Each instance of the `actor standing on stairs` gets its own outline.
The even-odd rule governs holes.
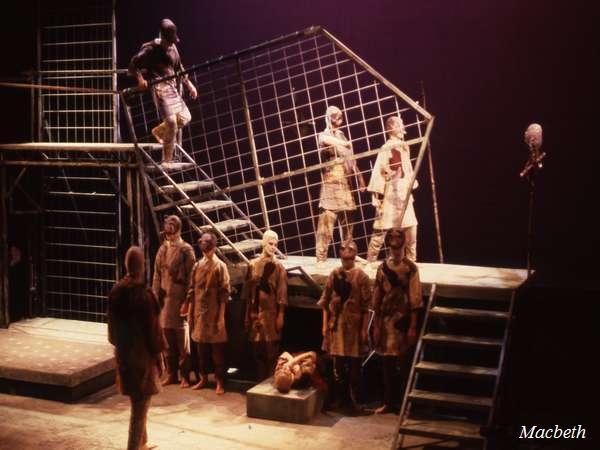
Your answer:
[[[163,146],[162,163],[169,163],[173,160],[177,131],[187,125],[191,119],[191,115],[178,90],[178,79],[174,76],[184,71],[180,56],[175,44],[179,42],[176,25],[169,19],[165,18],[161,21],[159,38],[143,44],[140,50],[131,60],[129,67],[130,74],[136,77],[139,90],[148,88],[148,82],[144,77],[142,72],[145,71],[151,82],[160,78],[173,76],[173,78],[151,85],[153,97],[163,122],[153,129],[152,133]],[[181,77],[183,83],[192,99],[197,99],[197,91],[194,85],[186,74]]]

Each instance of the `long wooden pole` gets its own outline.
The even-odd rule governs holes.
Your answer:
[[[265,228],[269,230],[270,226],[263,187],[263,180],[261,176],[258,161],[256,146],[252,126],[248,100],[242,73],[240,60],[237,58],[237,70],[239,75],[241,94],[243,101],[244,113],[248,137],[251,152],[258,192],[263,218]]]

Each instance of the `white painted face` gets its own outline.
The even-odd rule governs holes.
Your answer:
[[[388,122],[388,132],[391,137],[398,139],[403,139],[406,134],[406,130],[403,121],[398,117],[391,117]]]
[[[277,239],[273,238],[268,238],[264,244],[263,249],[263,253],[267,256],[271,257],[275,255],[277,248]]]
[[[336,129],[340,127],[343,123],[343,116],[342,112],[338,107],[334,106],[329,106],[326,111],[326,115],[331,128]]]

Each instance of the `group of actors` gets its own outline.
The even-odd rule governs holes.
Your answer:
[[[226,371],[226,346],[228,335],[225,319],[226,306],[231,294],[230,278],[227,266],[215,253],[217,240],[213,233],[204,233],[198,241],[203,257],[196,261],[194,249],[181,238],[181,220],[176,216],[168,216],[164,222],[164,238],[155,259],[152,287],[146,287],[144,255],[140,247],[130,247],[125,256],[126,274],[109,293],[108,314],[109,341],[114,345],[117,367],[117,384],[121,393],[130,397],[132,411],[130,425],[129,449],[143,448],[147,441],[146,419],[151,397],[159,392],[161,386],[178,383],[184,388],[200,389],[207,386],[211,361],[214,369],[217,394],[223,394]],[[322,309],[323,349],[333,362],[333,386],[318,386],[331,393],[336,407],[351,413],[360,413],[364,409],[359,405],[360,367],[370,341],[383,360],[384,402],[376,413],[388,412],[394,409],[395,373],[399,360],[417,340],[417,312],[423,306],[418,267],[405,254],[406,240],[404,231],[394,229],[387,232],[384,239],[391,255],[378,267],[373,287],[367,274],[356,264],[357,248],[354,242],[346,241],[340,248],[341,265],[331,272],[318,304]],[[258,382],[273,375],[273,385],[283,393],[308,381],[318,379],[316,352],[293,355],[286,352],[280,355],[280,343],[287,302],[287,272],[276,256],[278,235],[269,229],[263,234],[263,253],[250,261],[240,298],[245,302],[245,326],[255,362]],[[369,338],[370,310],[373,317],[372,333]]]
[[[357,167],[351,145],[342,130],[343,112],[331,105],[325,113],[326,129],[318,135],[322,158],[330,162],[323,171],[316,239],[317,264],[326,261],[336,221],[339,225],[342,243],[339,249],[341,264],[330,273],[321,298],[323,349],[333,364],[333,384],[325,387],[337,406],[351,412],[361,412],[358,399],[362,361],[369,344],[383,357],[384,404],[374,412],[383,413],[394,410],[395,373],[399,360],[417,340],[417,312],[422,306],[422,295],[416,259],[416,219],[409,187],[413,173],[404,125],[398,116],[389,117],[385,122],[388,139],[378,154],[368,187]],[[193,247],[181,238],[181,220],[175,215],[164,219],[164,239],[156,255],[151,289],[146,286],[144,254],[140,248],[131,246],[125,257],[126,276],[110,291],[108,312],[109,340],[115,347],[117,366],[117,384],[121,392],[131,398],[131,417],[128,449],[147,448],[146,418],[151,396],[159,392],[160,385],[178,384],[200,390],[207,385],[210,364],[214,369],[217,395],[225,392],[227,329],[225,319],[226,306],[231,294],[230,278],[226,264],[216,256],[217,238],[213,233],[205,233],[197,240],[203,257],[197,261]],[[258,381],[273,376],[273,384],[281,393],[318,378],[317,353],[311,352],[294,355],[279,352],[287,302],[287,272],[276,256],[279,235],[268,229],[263,235],[261,255],[250,261],[241,296],[245,304],[245,328],[251,345]],[[137,77],[140,88],[149,86],[142,73],[143,68],[155,79],[176,74],[183,69],[175,43],[179,41],[175,25],[167,18],[161,22],[160,37],[146,44],[132,60],[130,69]],[[163,121],[152,133],[163,145],[163,163],[172,161],[177,130],[186,125],[192,117],[177,89],[175,78],[152,84],[152,92]],[[383,244],[389,249],[389,257],[377,267],[374,287],[363,269],[356,264],[357,247],[353,240],[351,216],[356,209],[351,180],[356,179],[360,191],[370,191],[377,211],[373,235],[369,243],[367,257],[369,262],[376,262]],[[193,99],[198,95],[194,85],[185,75],[183,81]]]
[[[352,179],[356,179],[361,192],[368,190],[372,196],[372,203],[376,210],[373,233],[368,246],[367,260],[376,261],[384,242],[385,232],[392,229],[401,229],[405,231],[407,256],[414,261],[416,257],[417,239],[417,220],[414,210],[411,190],[418,187],[417,179],[410,187],[413,174],[409,147],[405,140],[406,129],[400,116],[389,116],[385,122],[385,129],[388,136],[378,155],[367,187],[354,159],[352,145],[342,130],[343,113],[337,106],[329,106],[325,112],[326,128],[317,136],[322,160],[331,163],[323,169],[316,237],[316,251],[317,261],[323,261],[327,258],[328,248],[333,238],[334,227],[338,221],[343,242],[352,240],[353,214],[357,207],[353,196]],[[163,146],[162,163],[166,169],[173,160],[178,131],[190,122],[191,114],[179,91],[179,79],[193,100],[199,96],[196,87],[185,72],[176,44],[179,40],[176,24],[166,17],[160,24],[159,37],[143,44],[140,50],[130,61],[129,72],[137,81],[138,89],[143,90],[150,86],[153,99],[163,121],[152,130],[153,135]]]

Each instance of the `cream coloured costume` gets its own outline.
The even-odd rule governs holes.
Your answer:
[[[186,297],[190,273],[195,261],[195,255],[191,246],[180,237],[174,241],[164,240],[156,255],[152,287],[152,291],[161,304],[160,323],[167,341],[168,347],[166,351],[167,366],[169,377],[173,379],[177,379],[177,367],[184,378],[188,376],[184,372],[190,353],[187,323],[180,313],[180,309]]]
[[[339,220],[343,242],[352,239],[352,226],[350,222],[352,212],[357,208],[352,194],[349,176],[356,172],[356,161],[348,158],[353,155],[352,149],[339,145],[328,146],[324,141],[324,136],[331,136],[346,142],[347,138],[341,130],[328,128],[319,135],[319,143],[324,160],[336,160],[335,164],[324,169],[322,176],[322,182],[319,205],[320,211],[316,235],[316,251],[317,261],[322,261],[326,259],[329,245],[333,237],[333,233],[336,220]]]
[[[382,200],[374,200],[373,204],[376,208],[376,216],[373,226],[375,230],[368,246],[368,261],[376,260],[383,245],[386,231],[392,229],[401,229],[405,231],[406,237],[406,255],[411,261],[416,261],[416,238],[418,222],[415,213],[412,194],[408,196],[408,185],[413,174],[413,170],[410,158],[410,150],[408,144],[402,140],[390,138],[386,142],[378,154],[367,189],[375,196],[379,195],[383,196]],[[400,163],[394,167],[389,166],[393,149],[400,151]],[[400,213],[408,197],[408,203],[402,220],[400,220]],[[419,187],[416,179],[413,188]]]
[[[222,304],[227,302],[230,294],[230,277],[226,264],[213,254],[212,258],[204,257],[196,262],[192,270],[187,298],[190,303],[190,307],[188,315],[192,341],[202,343],[220,343],[227,342],[227,333],[224,327],[220,331],[217,327],[219,319],[219,312]]]

